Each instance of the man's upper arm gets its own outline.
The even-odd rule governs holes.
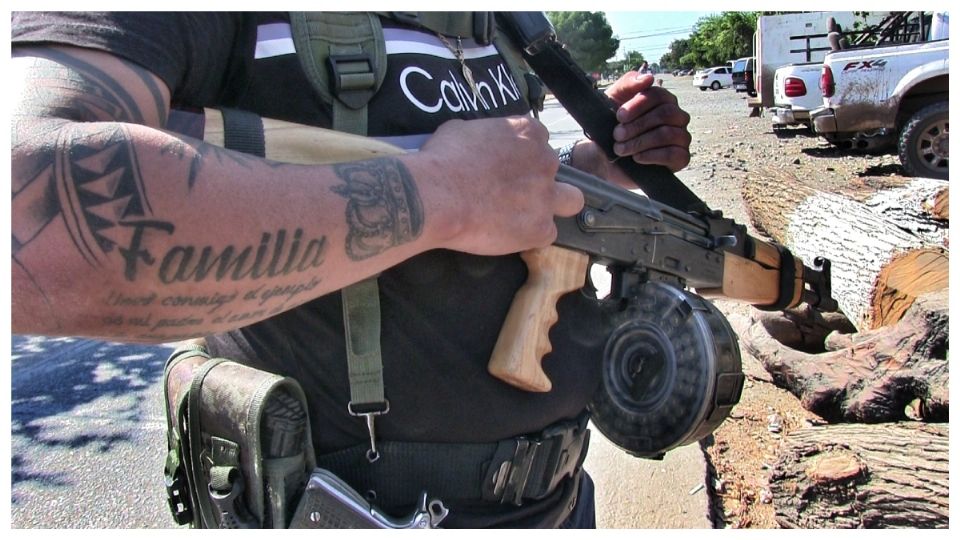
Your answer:
[[[13,50],[12,66],[15,83],[14,108],[14,144],[34,131],[32,127],[38,120],[62,120],[82,122],[123,122],[163,127],[169,112],[170,91],[160,78],[144,68],[107,52],[73,47],[51,46],[47,47],[20,47]]]

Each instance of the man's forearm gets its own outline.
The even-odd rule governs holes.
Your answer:
[[[14,331],[169,341],[237,327],[259,320],[383,270],[428,247],[421,238],[426,215],[414,177],[400,159],[385,158],[332,167],[312,167],[274,163],[129,123],[72,123],[36,121],[37,137],[20,136],[14,150],[13,237]]]

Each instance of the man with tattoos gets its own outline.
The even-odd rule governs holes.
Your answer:
[[[349,391],[340,289],[379,274],[384,386],[391,410],[377,420],[377,440],[463,447],[538,435],[558,422],[580,417],[598,382],[603,327],[592,314],[594,304],[578,294],[564,297],[547,369],[555,389],[542,395],[521,391],[487,375],[486,365],[510,302],[527,275],[519,251],[551,244],[556,235],[554,217],[575,215],[584,203],[579,190],[554,180],[559,161],[499,48],[513,45],[484,36],[446,36],[402,17],[380,17],[387,51],[383,85],[367,105],[367,133],[412,151],[401,156],[325,166],[291,165],[221,148],[180,134],[168,124],[172,109],[233,108],[309,126],[331,127],[331,108],[311,88],[294,45],[288,13],[88,13],[13,13],[12,222],[13,332],[161,343],[206,335],[211,353],[296,379],[307,393],[317,454],[323,455],[364,444],[369,438],[364,422],[348,413]],[[624,158],[680,169],[689,163],[689,117],[651,77],[628,73],[606,91],[619,106],[616,152]],[[579,470],[553,490],[512,502],[435,494],[451,508],[447,527],[520,527],[591,526],[593,506],[590,478]],[[580,141],[563,159],[628,187],[633,184],[590,141]],[[405,513],[417,501],[378,501],[389,510]],[[426,479],[436,470],[407,470],[409,478]],[[443,460],[426,458],[421,466],[428,468]]]

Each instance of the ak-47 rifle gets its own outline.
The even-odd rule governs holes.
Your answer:
[[[582,287],[590,260],[605,265],[612,275],[611,298],[628,301],[630,316],[609,336],[604,355],[603,385],[593,400],[594,424],[628,453],[654,458],[670,448],[695,441],[716,428],[739,400],[743,382],[737,341],[723,316],[709,303],[683,288],[693,287],[699,295],[739,300],[767,310],[783,310],[805,302],[825,312],[838,309],[831,295],[829,261],[818,257],[810,268],[784,248],[749,236],[744,227],[710,208],[666,168],[618,159],[613,150],[616,104],[600,91],[559,42],[550,21],[540,12],[511,12],[497,15],[523,48],[526,61],[595,143],[632,178],[648,197],[640,196],[568,167],[562,167],[557,179],[583,190],[587,203],[577,217],[558,219],[558,238],[554,246],[524,253],[530,276],[515,298],[489,364],[489,372],[511,384],[530,391],[550,391],[551,385],[539,362],[550,351],[549,330],[557,318],[555,304],[562,294]]]

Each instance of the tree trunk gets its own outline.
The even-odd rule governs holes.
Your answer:
[[[767,328],[781,334],[788,333],[782,327],[797,323],[797,311],[792,318],[784,316],[778,325],[771,325],[768,319],[761,317],[746,328],[737,328],[742,349],[755,356],[772,376],[774,383],[788,390],[799,398],[803,407],[830,421],[863,422],[871,423],[903,420],[909,417],[933,421],[947,420],[949,401],[948,337],[948,297],[944,290],[921,298],[901,321],[892,326],[860,333],[843,335],[833,334],[827,339],[827,347],[831,352],[809,354],[786,347],[771,335]]]
[[[949,428],[947,424],[898,423],[894,424],[844,424],[801,429],[793,432],[785,439],[778,461],[769,478],[777,522],[785,528],[947,528],[949,524]]]
[[[793,174],[786,171],[764,171],[750,174],[743,187],[744,200],[756,227],[787,247],[809,265],[817,255],[831,260],[833,294],[843,312],[859,330],[868,330],[897,322],[919,295],[946,288],[948,283],[948,256],[946,248],[946,224],[932,218],[923,211],[924,201],[943,197],[941,186],[919,181],[891,190],[879,191],[862,202],[846,196],[816,191],[800,182]]]

